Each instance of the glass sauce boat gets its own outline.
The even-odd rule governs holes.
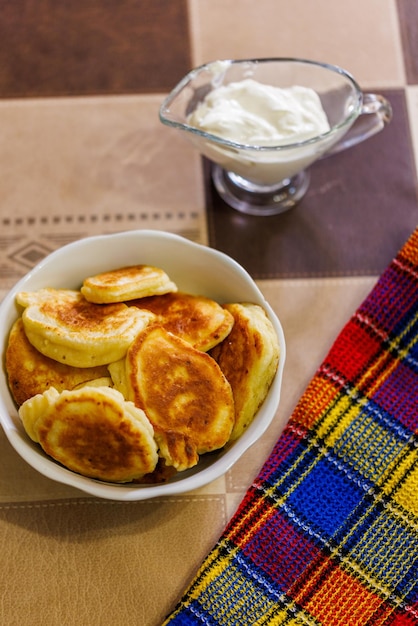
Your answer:
[[[212,178],[217,191],[227,204],[242,212],[255,215],[270,215],[280,213],[294,206],[305,194],[309,186],[310,176],[307,168],[318,159],[331,155],[356,144],[379,132],[392,119],[391,105],[382,95],[363,93],[356,81],[347,71],[336,66],[309,60],[290,58],[266,58],[264,59],[215,61],[201,66],[188,73],[177,85],[163,102],[160,109],[161,122],[178,130],[194,144],[198,151],[212,162]],[[318,94],[330,126],[328,131],[312,138],[284,145],[262,145],[240,144],[189,124],[189,116],[210,91],[220,86],[243,80],[249,78],[258,82],[282,88],[298,85],[311,88]]]

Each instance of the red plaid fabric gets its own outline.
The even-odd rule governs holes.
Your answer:
[[[251,625],[411,626],[418,623],[418,229],[413,234],[384,273],[368,297],[345,326],[299,401],[287,426],[228,526],[205,560],[181,601],[164,623],[174,625],[240,626]]]

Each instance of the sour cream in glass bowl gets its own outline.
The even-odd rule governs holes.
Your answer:
[[[227,204],[242,212],[257,215],[270,215],[283,212],[296,205],[306,193],[310,181],[309,166],[325,155],[330,155],[357,144],[383,129],[393,116],[390,103],[381,95],[363,93],[357,82],[346,70],[330,64],[295,58],[265,58],[259,59],[214,61],[193,69],[172,90],[160,107],[160,122],[178,130],[193,144],[200,153],[212,162],[212,177],[217,191]]]

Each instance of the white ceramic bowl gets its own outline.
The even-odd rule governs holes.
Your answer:
[[[1,353],[5,352],[9,330],[18,313],[15,303],[16,292],[34,290],[47,286],[57,288],[79,288],[84,277],[106,270],[132,264],[151,264],[163,268],[183,291],[208,296],[220,302],[248,301],[260,304],[267,312],[279,338],[281,355],[278,371],[267,397],[247,431],[231,446],[209,455],[203,455],[197,466],[184,472],[179,473],[167,483],[157,485],[111,484],[81,476],[61,466],[45,454],[38,445],[32,442],[26,434],[17,413],[17,409],[8,387],[7,377],[3,367],[0,376],[0,422],[10,443],[23,459],[42,474],[53,480],[75,487],[86,493],[99,497],[116,500],[132,501],[182,493],[201,487],[224,474],[264,432],[274,418],[279,403],[285,354],[285,343],[281,325],[277,317],[248,273],[230,257],[218,251],[166,232],[141,230],[94,237],[83,239],[63,247],[48,256],[14,286],[0,305]]]

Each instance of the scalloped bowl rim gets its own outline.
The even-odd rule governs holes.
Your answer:
[[[250,426],[241,437],[230,446],[218,452],[203,455],[195,468],[177,474],[175,478],[166,483],[154,485],[126,484],[112,484],[85,477],[65,468],[46,455],[25,433],[8,386],[4,363],[0,375],[0,423],[10,444],[24,460],[41,474],[53,480],[76,488],[85,493],[101,498],[125,501],[135,501],[183,493],[202,487],[225,474],[247,450],[260,438],[272,421],[279,405],[286,348],[284,336],[280,321],[247,271],[233,259],[224,253],[202,244],[197,243],[175,234],[157,230],[133,230],[84,238],[68,244],[56,250],[47,256],[14,285],[0,304],[0,324],[4,331],[0,339],[2,356],[5,351],[9,331],[18,314],[15,297],[19,291],[37,289],[47,286],[58,288],[79,288],[84,277],[112,268],[143,263],[161,266],[178,285],[181,290],[209,296],[221,302],[251,301],[264,307],[278,335],[281,353],[277,372],[267,397]]]

